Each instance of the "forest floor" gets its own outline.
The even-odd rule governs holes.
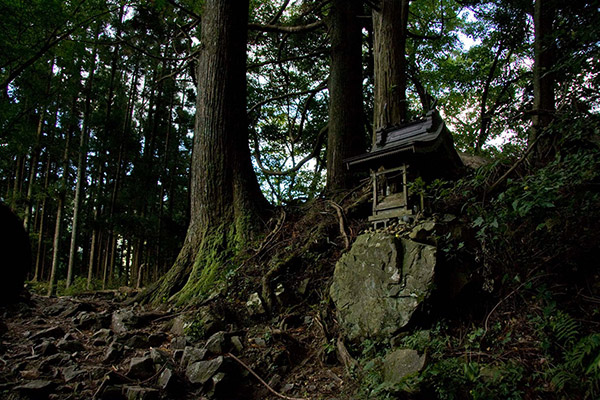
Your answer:
[[[322,360],[320,342],[314,342],[322,333],[322,323],[310,316],[297,319],[289,315],[284,326],[275,327],[263,325],[240,331],[218,331],[207,340],[197,340],[189,326],[183,327],[183,317],[197,313],[197,309],[177,311],[162,307],[154,308],[126,305],[123,301],[128,292],[106,291],[72,297],[50,298],[28,293],[17,303],[0,309],[0,399],[193,399],[212,398],[216,391],[218,398],[247,399],[306,398],[336,398],[344,388],[344,372],[337,362],[327,366]],[[200,376],[213,366],[224,373]],[[201,371],[192,371],[187,366],[197,363]],[[217,321],[213,326],[225,327],[224,321]]]

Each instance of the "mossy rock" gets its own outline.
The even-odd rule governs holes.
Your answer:
[[[351,340],[358,340],[366,338],[383,339],[389,338],[400,329],[407,325],[420,304],[429,296],[434,278],[437,251],[435,247],[404,239],[397,238],[393,235],[384,233],[367,233],[358,237],[350,251],[342,256],[336,265],[330,294],[336,306],[340,323],[347,337]]]

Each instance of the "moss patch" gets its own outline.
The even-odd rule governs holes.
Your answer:
[[[227,274],[236,269],[237,265],[234,259],[239,250],[239,241],[236,235],[235,223],[229,226],[223,224],[218,227],[209,231],[204,237],[196,254],[189,277],[183,288],[169,299],[179,305],[186,304],[190,302],[199,301],[223,289]]]

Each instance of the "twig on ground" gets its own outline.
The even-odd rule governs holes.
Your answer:
[[[244,362],[234,355],[230,353],[225,353],[226,356],[231,358],[237,362],[249,372],[256,378],[258,379],[260,383],[264,385],[269,391],[278,397],[287,400],[308,400],[306,399],[289,397],[277,392],[270,386],[255,372],[247,365]]]

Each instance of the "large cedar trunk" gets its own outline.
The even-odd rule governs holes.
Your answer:
[[[406,47],[409,0],[380,0],[379,5],[379,10],[373,9],[374,51],[374,121],[374,131],[373,138],[378,129],[399,124],[405,121],[407,117],[407,101],[406,97],[407,75]]]
[[[538,142],[535,157],[540,161],[551,158],[553,151],[553,138],[547,137],[540,138],[541,134],[553,119],[555,109],[554,76],[553,71],[555,46],[552,31],[554,16],[554,6],[550,0],[535,0],[534,11],[534,26],[535,30],[534,49],[535,60],[533,70],[534,101],[532,123],[532,128],[529,139],[529,143]]]
[[[260,226],[259,218],[267,210],[268,204],[261,192],[252,168],[248,146],[246,106],[246,28],[248,17],[248,1],[207,0],[204,5],[202,24],[202,51],[199,57],[197,111],[191,173],[191,219],[184,245],[174,265],[157,286],[148,292],[149,298],[154,301],[172,299],[180,302],[204,295],[218,281],[227,263],[227,259],[243,241],[252,236]]]
[[[332,192],[347,188],[352,184],[350,177],[343,163],[343,159],[359,154],[365,150],[363,115],[362,108],[362,47],[361,26],[358,19],[361,8],[361,2],[356,0],[333,0],[330,21],[331,47],[331,60],[329,84],[330,97],[327,154],[327,191]]]

